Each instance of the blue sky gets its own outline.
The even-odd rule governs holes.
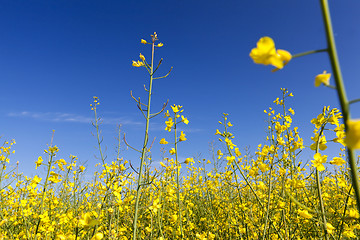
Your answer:
[[[166,1],[69,1],[13,1],[1,1],[0,8],[0,74],[2,94],[0,117],[2,140],[16,138],[16,153],[10,161],[20,161],[20,170],[29,175],[35,174],[34,162],[50,142],[52,130],[55,129],[54,143],[61,149],[57,157],[67,159],[70,154],[77,155],[80,161],[87,161],[90,172],[97,161],[96,139],[91,135],[93,114],[89,106],[94,95],[100,98],[99,114],[104,120],[102,127],[108,162],[114,159],[118,124],[123,124],[122,132],[126,132],[129,143],[140,148],[143,140],[144,120],[130,96],[130,89],[137,96],[147,99],[142,85],[149,83],[146,70],[132,67],[131,60],[137,60],[140,52],[150,59],[150,48],[139,43],[141,38],[148,39],[155,30],[164,46],[156,51],[156,59],[165,58],[158,74],[165,74],[172,65],[174,69],[169,77],[155,82],[152,109],[157,111],[168,98],[170,104],[181,104],[184,108],[184,114],[190,121],[189,125],[182,127],[189,140],[180,144],[179,154],[181,158],[198,156],[209,158],[209,143],[217,139],[214,134],[223,113],[230,113],[229,118],[234,126],[232,130],[236,137],[234,141],[241,149],[249,145],[253,152],[259,143],[264,143],[266,120],[263,110],[273,105],[272,101],[281,95],[280,88],[288,88],[295,96],[287,104],[295,110],[294,125],[298,126],[306,144],[310,145],[313,128],[310,120],[321,112],[323,105],[338,107],[337,95],[332,89],[322,87],[314,88],[314,77],[324,70],[331,71],[327,55],[322,53],[294,59],[282,70],[275,73],[270,72],[271,66],[254,65],[248,54],[261,36],[273,37],[277,48],[285,49],[294,54],[310,50],[327,48],[319,2],[311,0],[297,1],[234,1],[192,1],[188,0]],[[360,2],[355,0],[341,1],[331,0],[330,6],[338,51],[349,99],[359,98],[360,83],[358,79],[360,30],[358,26]],[[152,121],[150,138],[157,137],[152,153],[155,162],[160,160],[159,141],[162,137],[171,138],[171,134],[164,131],[164,118],[160,116]],[[137,166],[139,155],[131,150],[127,150],[123,144],[121,155],[130,160]],[[360,107],[354,104],[351,108],[353,118],[360,118]],[[304,160],[309,160],[310,155],[303,154]],[[338,145],[328,145],[333,147],[337,151]]]

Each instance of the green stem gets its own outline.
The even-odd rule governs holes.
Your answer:
[[[150,81],[148,93],[147,115],[146,118],[146,127],[144,140],[141,157],[140,167],[138,177],[137,188],[135,205],[135,209],[133,227],[133,240],[136,240],[137,227],[137,223],[139,206],[140,190],[141,192],[142,183],[141,185],[142,179],[142,174],[144,163],[145,155],[147,150],[148,136],[149,129],[150,111],[151,97],[152,93],[153,71],[154,51],[155,47],[155,43],[156,37],[153,37],[152,50],[152,56],[150,70]]]
[[[176,174],[177,194],[178,206],[178,212],[180,224],[181,238],[182,240],[184,236],[183,233],[182,215],[181,208],[180,189],[179,177],[180,173],[180,165],[178,160],[177,141],[177,126],[176,122],[177,118],[176,117],[177,113],[175,113],[175,117],[174,120],[175,124],[174,128],[175,142],[175,149],[176,165],[177,169]]]
[[[297,54],[293,55],[292,58],[295,58],[304,56],[316,53],[325,52],[329,50],[327,49],[321,49],[319,50],[313,50]]]
[[[320,207],[322,218],[324,231],[325,237],[328,240],[329,238],[327,230],[326,223],[327,223],[325,214],[324,205],[322,197],[322,193],[321,189],[320,180],[319,172],[316,168],[316,181],[318,193],[319,199]]]
[[[340,102],[341,110],[343,114],[345,129],[348,129],[348,125],[347,122],[350,118],[349,105],[347,98],[339,63],[333,31],[330,14],[329,8],[327,0],[320,0],[323,17],[325,27],[328,46],[328,52],[331,63],[332,68],[337,90],[338,96]],[[359,177],[357,169],[357,165],[355,160],[354,151],[348,148],[347,147],[347,152],[351,175],[352,180],[352,184],[354,188],[358,211],[360,212],[360,190]]]
[[[360,98],[359,98],[357,99],[356,99],[348,101],[348,103],[349,105],[360,101]]]
[[[326,240],[330,239],[329,238],[327,228],[327,223],[325,213],[324,205],[322,195],[320,179],[319,172],[316,168],[316,181],[318,194],[320,206],[321,213],[322,217],[324,232]],[[325,121],[319,133],[317,141],[316,149],[316,153],[320,152],[319,151],[319,148],[320,140],[324,130],[326,123]]]

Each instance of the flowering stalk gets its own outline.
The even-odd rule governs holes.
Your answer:
[[[44,150],[48,155],[48,159],[47,170],[47,174],[45,180],[44,186],[43,186],[41,202],[40,211],[38,222],[36,226],[36,229],[34,235],[34,239],[36,240],[38,236],[38,232],[41,221],[41,217],[39,217],[43,214],[44,202],[49,179],[51,168],[53,161],[53,157],[55,156],[59,149],[56,146],[52,147],[52,144],[55,130],[53,130],[53,133],[50,145],[48,149],[49,150]]]
[[[142,174],[145,163],[144,164],[146,154],[149,150],[147,147],[148,143],[149,129],[149,122],[152,117],[154,117],[164,111],[165,107],[166,107],[167,103],[164,104],[162,109],[157,113],[151,114],[150,111],[152,91],[152,85],[154,79],[166,78],[170,73],[171,69],[168,74],[164,76],[154,78],[153,76],[156,71],[159,67],[161,65],[162,59],[160,61],[157,67],[154,70],[154,59],[155,47],[161,47],[164,45],[161,43],[155,45],[155,42],[158,40],[156,32],[151,36],[152,38],[152,51],[151,64],[149,65],[146,61],[144,55],[140,54],[141,61],[133,61],[132,65],[135,67],[140,67],[144,66],[149,73],[150,77],[149,89],[144,88],[148,93],[148,100],[147,104],[141,103],[139,98],[138,100],[134,98],[131,93],[132,98],[137,102],[138,109],[139,108],[146,120],[145,134],[144,139],[143,146],[141,151],[137,150],[139,152],[141,152],[140,167],[138,174],[138,177],[136,190],[135,209],[133,227],[133,240],[136,240],[137,227],[137,223],[139,211],[139,206],[140,194],[143,183],[142,184],[143,178]],[[145,40],[141,39],[141,43],[148,44]],[[128,145],[125,139],[126,146]],[[130,146],[131,148],[136,149]],[[142,108],[145,107],[145,109]]]
[[[327,228],[327,223],[325,213],[323,200],[322,196],[321,185],[320,180],[319,171],[316,167],[315,172],[316,170],[316,182],[318,194],[319,201],[320,205],[320,209],[322,214],[322,218],[324,231],[325,237],[328,240],[329,238]],[[321,137],[323,133],[324,128],[326,124],[326,122],[325,122],[322,127],[319,133],[318,139],[316,145],[316,154],[318,154]]]
[[[147,108],[146,123],[144,141],[141,154],[141,159],[139,172],[138,177],[137,186],[137,190],[135,204],[135,210],[133,228],[133,240],[136,240],[137,224],[138,213],[139,207],[139,202],[141,187],[142,178],[142,174],[144,163],[145,156],[147,149],[148,138],[149,126],[150,114],[151,96],[152,92],[153,74],[153,67],[154,53],[154,49],[156,37],[156,35],[155,35],[152,40],[153,40],[152,47],[152,55],[150,69],[150,80],[148,94],[148,101]]]
[[[334,36],[331,20],[329,8],[327,0],[320,0],[320,3],[322,11],[325,28],[328,47],[327,51],[329,56],[334,76],[337,91],[342,113],[344,118],[345,130],[349,129],[348,122],[350,116],[349,105],[350,103],[347,99],[346,93],[341,72],[339,60],[337,55],[337,51]],[[351,148],[347,148],[347,154],[350,167],[351,176],[352,184],[354,188],[358,211],[360,212],[360,191],[359,176],[355,159],[354,152]]]

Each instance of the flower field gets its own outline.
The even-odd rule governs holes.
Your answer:
[[[202,240],[225,239],[358,239],[360,235],[359,213],[360,205],[360,193],[358,171],[359,156],[355,156],[355,150],[360,148],[360,121],[350,118],[349,106],[360,99],[347,100],[336,52],[336,48],[326,1],[321,1],[328,43],[328,48],[293,55],[288,51],[276,48],[272,37],[261,37],[249,55],[254,63],[274,66],[273,72],[280,71],[295,58],[327,51],[333,68],[314,77],[314,87],[328,87],[337,90],[340,108],[325,106],[309,120],[313,125],[312,145],[306,146],[298,125],[294,127],[295,109],[288,105],[288,99],[294,97],[289,89],[282,88],[279,96],[264,111],[264,119],[267,123],[264,140],[258,144],[253,152],[238,143],[232,132],[233,127],[231,114],[223,113],[217,129],[209,129],[220,143],[212,147],[212,156],[208,158],[188,158],[180,161],[181,143],[192,140],[186,136],[186,126],[192,124],[186,115],[186,107],[166,102],[158,113],[152,111],[153,80],[169,77],[172,68],[163,76],[155,75],[163,60],[154,63],[156,48],[167,47],[158,38],[156,31],[151,37],[151,41],[143,39],[139,42],[153,51],[149,61],[141,52],[138,60],[132,62],[132,66],[148,74],[148,82],[144,87],[148,98],[144,100],[131,95],[145,121],[143,148],[137,149],[128,144],[125,137],[117,143],[125,146],[139,154],[139,161],[122,158],[119,146],[114,162],[105,161],[101,131],[101,116],[97,115],[101,100],[95,96],[90,106],[94,117],[93,123],[100,157],[95,173],[89,173],[76,156],[71,155],[67,160],[56,156],[62,148],[51,143],[41,156],[34,162],[34,178],[18,172],[18,164],[11,161],[15,140],[5,141],[0,148],[1,173],[0,178],[0,239],[62,240],[139,239],[169,240],[174,239],[198,239]],[[168,137],[155,142],[149,141],[150,122],[153,117],[165,118],[162,126]],[[162,146],[162,159],[153,159],[151,150],[154,144]],[[304,158],[303,151],[311,152],[312,159]],[[339,149],[336,156],[332,156],[335,149]],[[332,77],[336,85],[329,84]],[[40,174],[40,169],[44,169],[46,174]],[[92,174],[90,179],[84,175]]]

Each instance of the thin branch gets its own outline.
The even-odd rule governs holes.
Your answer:
[[[169,75],[173,68],[172,66],[168,73],[164,76],[155,78],[153,78],[154,80],[157,79],[165,78]]]
[[[163,104],[163,106],[161,110],[157,113],[151,114],[151,117],[149,118],[152,118],[158,115],[164,111],[169,101],[168,99],[167,102]]]
[[[132,167],[131,160],[129,160],[130,167],[134,170],[133,171],[137,173],[138,174],[139,174],[138,171],[137,172],[133,166]]]
[[[360,98],[358,99],[351,100],[347,103],[350,104],[355,103],[360,101]]]
[[[309,51],[293,55],[292,58],[295,58],[305,56],[310,54],[324,52],[328,51],[327,47],[326,49],[314,50]]]
[[[145,83],[144,85],[144,89],[146,92],[150,92],[146,89]]]
[[[156,68],[153,73],[154,74],[160,66],[163,60],[163,58],[161,58],[159,62],[157,67]]]
[[[149,148],[148,147],[148,151],[149,153],[153,145],[156,138],[155,136],[154,138]]]
[[[142,152],[140,151],[128,144],[126,140],[125,134],[124,132],[124,137],[123,138],[126,145],[132,149],[138,152]]]

